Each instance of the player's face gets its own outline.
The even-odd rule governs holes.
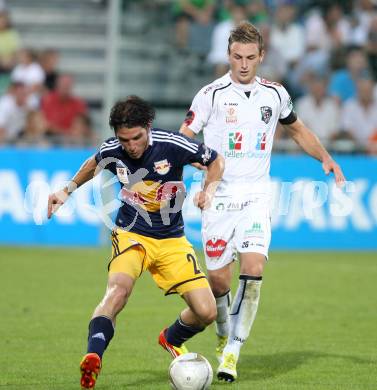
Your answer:
[[[233,42],[230,47],[229,58],[230,67],[231,71],[231,76],[234,81],[238,83],[245,84],[249,84],[253,80],[256,75],[257,69],[260,64],[263,60],[264,52],[260,52],[259,47],[256,43],[247,43]]]
[[[149,130],[139,126],[131,128],[123,127],[117,130],[116,135],[125,150],[129,156],[133,159],[137,159],[141,157],[148,146],[149,142],[149,135],[148,137]]]

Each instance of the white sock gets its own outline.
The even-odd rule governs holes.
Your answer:
[[[225,337],[229,335],[229,325],[230,327],[229,313],[231,301],[231,294],[230,290],[222,296],[216,298],[217,313],[216,326],[216,331],[217,335]]]
[[[230,311],[230,331],[228,341],[223,353],[233,353],[238,358],[242,345],[244,344],[248,337],[257,312],[260,294],[260,290],[262,282],[262,277],[256,277],[245,275],[240,275],[239,286]]]

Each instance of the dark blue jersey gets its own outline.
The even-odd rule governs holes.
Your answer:
[[[181,209],[186,192],[182,179],[183,166],[195,162],[207,166],[216,159],[217,153],[202,143],[175,132],[159,129],[152,129],[149,134],[150,138],[148,147],[140,159],[132,159],[126,152],[117,138],[113,137],[103,142],[95,157],[98,164],[109,170],[116,175],[121,186],[119,196],[123,203],[118,212],[115,223],[119,227],[142,235],[161,239],[165,238],[180,237],[184,235],[184,226]]]

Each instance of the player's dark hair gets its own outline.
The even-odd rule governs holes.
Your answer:
[[[155,111],[153,107],[146,101],[137,96],[133,95],[132,96],[128,96],[125,100],[121,100],[115,103],[111,110],[109,121],[109,126],[113,129],[115,133],[121,128],[124,127],[128,128],[139,127],[148,128],[152,123],[155,117]]]
[[[258,29],[254,25],[247,21],[243,21],[231,31],[228,41],[228,53],[230,53],[230,47],[234,42],[245,43],[245,44],[250,43],[256,43],[259,47],[260,54],[264,48],[264,45],[262,36]]]

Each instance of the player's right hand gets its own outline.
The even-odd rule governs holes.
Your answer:
[[[207,209],[211,206],[212,198],[213,197],[209,192],[203,191],[199,191],[199,192],[195,194],[193,201],[194,201],[194,205],[202,210],[206,210]]]
[[[331,172],[333,172],[335,179],[336,184],[339,188],[343,187],[346,180],[342,171],[340,167],[334,160],[330,159],[323,161],[322,166],[325,173],[327,175]]]
[[[49,220],[53,214],[63,205],[68,198],[69,196],[68,192],[64,189],[57,192],[50,194],[48,200],[48,205],[47,216]]]

